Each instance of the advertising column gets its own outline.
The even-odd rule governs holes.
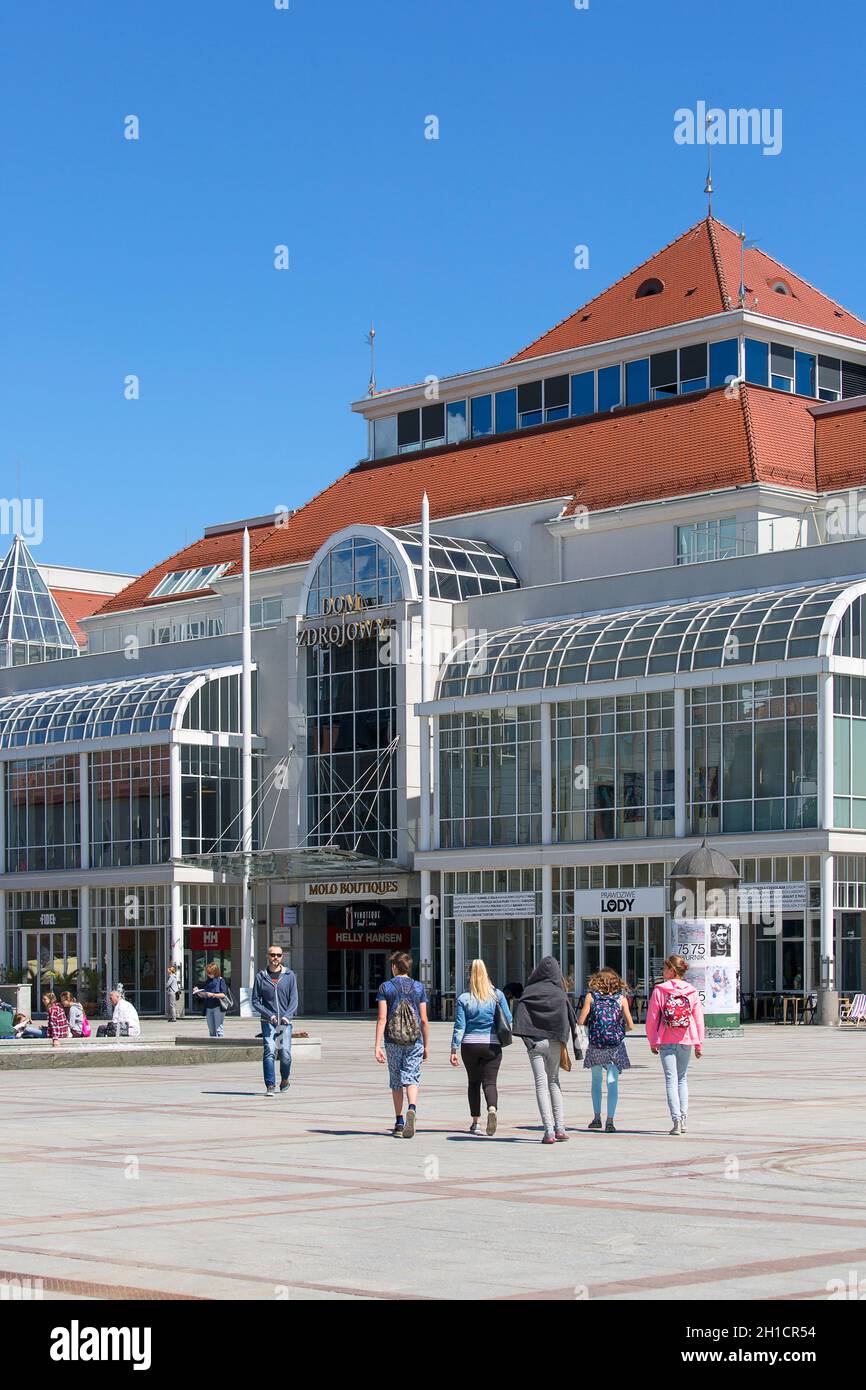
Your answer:
[[[688,967],[686,977],[700,993],[708,1033],[738,1036],[741,1028],[740,1005],[740,927],[737,891],[740,876],[727,856],[709,847],[705,839],[700,848],[686,852],[674,867],[671,874],[671,939],[673,951],[685,959]]]

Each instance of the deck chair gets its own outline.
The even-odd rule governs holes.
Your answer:
[[[857,993],[847,1005],[843,1002],[840,1008],[839,1027],[848,1025],[859,1028],[861,1022],[866,1024],[866,993]]]
[[[799,1022],[802,1024],[814,1022],[817,1009],[817,994],[811,993],[805,997]]]

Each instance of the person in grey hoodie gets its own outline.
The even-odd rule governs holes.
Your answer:
[[[275,1095],[275,1058],[278,1048],[280,1055],[280,1093],[284,1093],[290,1085],[292,1021],[298,1009],[297,981],[294,972],[282,965],[283,952],[279,946],[272,945],[268,949],[268,966],[256,974],[251,1001],[252,1010],[260,1016],[262,1024],[264,1082],[268,1098]]]
[[[576,1015],[567,993],[559,964],[552,956],[545,956],[534,969],[519,999],[514,1003],[513,1034],[523,1038],[528,1053],[536,1090],[536,1097],[544,1131],[542,1143],[548,1145],[567,1140],[559,1076],[562,1054],[571,1036],[576,1057],[582,1056],[576,1037]]]

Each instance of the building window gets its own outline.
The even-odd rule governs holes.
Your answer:
[[[727,558],[746,552],[742,546],[738,549],[736,517],[731,516],[694,523],[676,528],[676,564],[687,565]]]
[[[598,395],[597,408],[600,413],[607,413],[620,405],[622,400],[621,375],[621,366],[617,365],[599,369],[598,374]]]
[[[631,405],[648,402],[650,393],[649,359],[645,358],[626,363],[626,404]]]
[[[653,400],[678,395],[678,375],[677,350],[672,350],[654,354],[650,359],[650,382]]]
[[[556,841],[573,841],[646,838],[674,833],[674,780],[673,693],[666,692],[559,703],[553,708],[553,810]]]
[[[473,438],[486,436],[493,433],[492,395],[488,394],[471,399],[471,433]]]
[[[159,597],[196,591],[210,587],[213,582],[227,571],[231,563],[230,561],[166,574],[153,591],[151,597]]]
[[[514,388],[496,393],[495,400],[495,411],[496,433],[503,433],[515,430],[517,426],[517,393]]]
[[[170,857],[170,749],[164,746],[94,752],[90,755],[91,865],[96,868],[167,863]]]
[[[592,415],[595,411],[595,373],[591,371],[571,376],[571,416],[577,416]]]
[[[401,600],[403,596],[402,585],[396,565],[391,555],[377,542],[361,537],[353,537],[333,547],[322,559],[312,579],[307,599],[307,615],[322,614],[329,605],[329,601],[336,598],[359,598],[362,604],[372,607],[388,606]]]
[[[422,447],[431,447],[445,442],[445,405],[439,402],[427,406],[400,412],[397,417],[397,452],[409,451]]]
[[[442,717],[439,728],[440,764],[440,837],[443,847],[461,847],[540,843],[541,831],[540,713],[537,707],[514,707]]]
[[[708,370],[707,366],[708,356],[707,343],[700,343],[679,349],[679,386],[681,393],[685,394],[706,389],[708,381]]]
[[[818,360],[818,398],[824,401],[838,401],[841,397],[841,362],[838,358],[819,355]]]
[[[650,277],[641,283],[635,293],[635,299],[639,299],[654,296],[662,293],[664,288],[663,282],[659,279],[655,277]]]
[[[769,385],[769,347],[768,343],[747,338],[745,342],[745,378],[747,382],[765,386]]]
[[[448,443],[458,443],[468,437],[467,408],[466,399],[447,403],[446,410],[447,415],[446,430]]]
[[[709,383],[712,388],[723,386],[739,377],[739,341],[734,339],[711,343],[709,347]]]
[[[814,355],[797,351],[795,355],[795,390],[797,394],[814,398],[816,393],[816,359]]]
[[[184,745],[181,750],[181,833],[182,853],[186,855],[201,855],[236,852],[240,847],[242,836],[242,779],[241,750],[234,748],[204,747]],[[256,800],[256,774],[259,760],[254,758],[253,805]],[[258,842],[254,825],[253,844]]]
[[[377,639],[360,639],[340,647],[309,648],[306,682],[307,716],[307,838],[311,845],[332,844],[378,858],[393,860],[396,856],[397,805],[396,712],[396,664],[382,662]]]
[[[182,723],[183,728],[215,733],[241,733],[241,676],[234,674],[205,682],[190,698]],[[256,709],[257,699],[257,673],[254,669],[252,678],[253,733],[257,727]]]
[[[373,425],[373,453],[375,458],[390,457],[397,453],[397,415],[392,415],[374,420]]]
[[[800,829],[817,826],[817,679],[811,676],[703,688],[690,693],[688,792],[693,833],[702,834]]]
[[[539,380],[534,382],[526,383],[518,387],[518,414],[519,424],[521,428],[537,425],[543,423],[543,382]]]
[[[6,872],[25,872],[37,870],[69,869],[80,867],[80,812],[79,757],[75,755],[13,761],[6,764]]]
[[[770,384],[774,389],[794,393],[795,361],[794,349],[777,343],[772,343],[770,351]]]
[[[834,705],[834,825],[838,828],[866,830],[866,681],[858,677],[835,675],[833,681]]]

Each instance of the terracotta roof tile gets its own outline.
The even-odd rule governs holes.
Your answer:
[[[108,595],[87,591],[52,588],[51,593],[79,644],[83,645],[86,641],[86,634],[78,624],[80,619],[91,616],[105,601]]]
[[[699,319],[737,307],[740,278],[740,239],[736,232],[714,219],[704,219],[511,358],[516,361]],[[866,323],[844,309],[763,251],[753,248],[745,251],[746,306],[761,314],[806,326],[866,340]],[[634,294],[643,281],[653,278],[663,281],[663,292],[638,299]],[[781,295],[770,287],[776,281],[785,281],[793,294]]]
[[[243,530],[237,530],[200,539],[183,548],[133,581],[117,594],[108,599],[97,611],[102,615],[118,611],[126,611],[162,601],[151,599],[152,591],[167,573],[241,559]],[[260,535],[273,529],[269,524],[250,530],[251,550]],[[200,591],[209,594],[213,590]]]
[[[863,486],[866,481],[866,398],[858,398],[862,403],[851,409],[836,413],[817,413],[815,419],[816,453],[818,482],[821,491]]]

